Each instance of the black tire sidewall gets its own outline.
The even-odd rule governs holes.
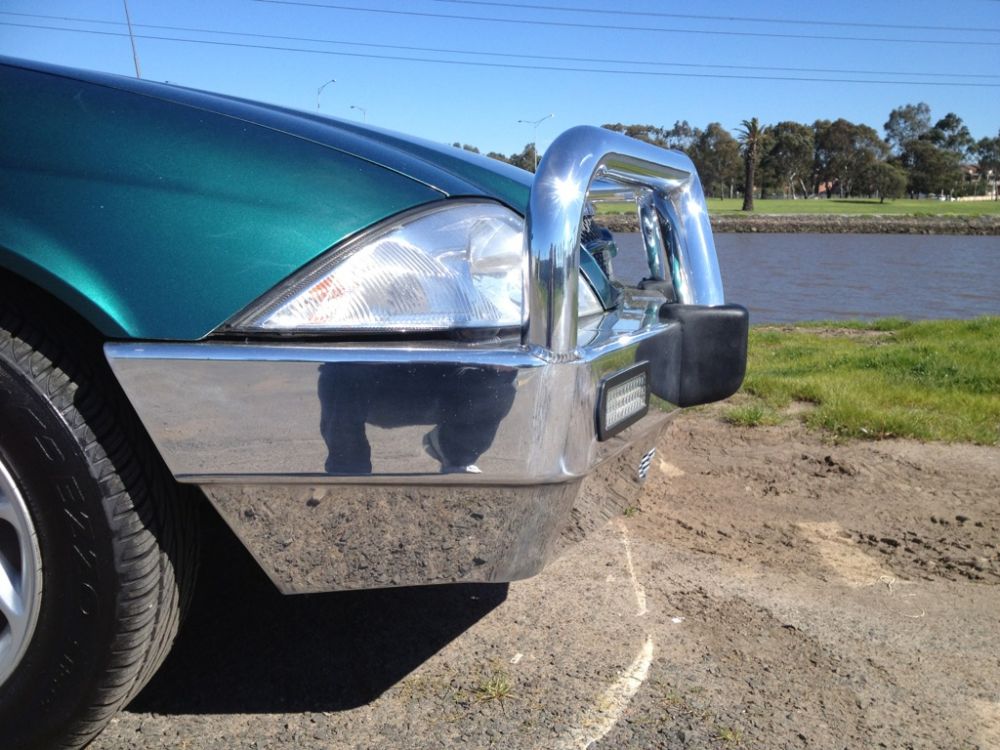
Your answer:
[[[115,542],[101,489],[74,431],[48,398],[18,366],[0,356],[0,455],[24,498],[36,531],[43,564],[41,607],[32,640],[19,665],[0,691],[0,737],[5,748],[47,747],[59,740],[68,724],[93,697],[93,687],[109,661],[115,626],[118,585],[115,562]]]

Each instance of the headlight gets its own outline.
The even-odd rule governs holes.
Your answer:
[[[234,324],[235,328],[267,331],[429,331],[477,328],[519,328],[524,324],[523,219],[500,204],[463,202],[439,207],[384,228],[334,252]]]
[[[464,201],[438,205],[420,213],[393,222],[338,248],[242,313],[231,324],[231,328],[246,331],[301,332],[425,332],[460,329],[507,329],[524,327],[527,316],[524,301],[524,221],[519,215],[496,203]],[[582,275],[579,281],[581,317],[604,309]]]

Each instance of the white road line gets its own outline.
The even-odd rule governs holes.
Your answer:
[[[636,600],[637,608],[636,617],[642,617],[647,613],[646,596],[643,586],[639,582],[636,575],[631,552],[631,543],[626,525],[623,521],[619,520],[618,525],[621,532],[622,540],[626,558],[626,564]]]
[[[620,720],[631,701],[648,676],[653,657],[654,647],[652,637],[647,635],[641,650],[630,666],[616,679],[598,699],[592,708],[583,711],[574,728],[552,747],[556,750],[586,750],[606,736]],[[636,601],[636,616],[641,617],[647,613],[645,590],[637,578],[631,552],[631,543],[627,527],[620,519],[618,525],[625,554],[626,565]]]
[[[646,679],[652,662],[654,645],[651,637],[647,637],[642,649],[634,661],[602,695],[594,707],[582,714],[575,729],[559,743],[555,746],[556,750],[585,750],[606,736],[621,718],[633,697]]]

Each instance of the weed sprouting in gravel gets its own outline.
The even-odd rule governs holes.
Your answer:
[[[506,672],[501,669],[495,668],[490,675],[476,690],[474,694],[475,703],[482,703],[495,701],[499,703],[502,710],[505,709],[504,701],[513,699],[512,687],[510,679]]]
[[[741,731],[731,727],[721,726],[716,729],[716,738],[721,741],[730,745],[736,746],[741,744],[743,740],[743,735]]]

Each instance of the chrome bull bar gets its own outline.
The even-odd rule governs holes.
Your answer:
[[[726,307],[703,194],[690,159],[598,128],[579,127],[562,134],[548,150],[532,188],[526,220],[528,325],[521,342],[507,340],[486,346],[460,341],[271,342],[109,342],[105,349],[112,368],[171,472],[179,481],[197,484],[282,592],[292,593],[464,581],[511,581],[538,573],[566,538],[576,537],[632,505],[658,438],[673,412],[657,408],[609,435],[601,435],[602,389],[637,366],[648,367],[652,392],[673,404],[698,403],[687,382],[708,381],[714,398],[732,394],[743,375],[714,386],[734,358],[726,351],[734,330],[745,339],[745,321]],[[655,297],[578,321],[579,242],[586,200],[636,197],[652,277],[672,283],[676,305]],[[589,332],[585,346],[577,347],[578,322]]]
[[[529,322],[523,342],[535,350],[543,350],[557,358],[572,358],[577,348],[578,315],[579,249],[585,203],[589,200],[635,197],[651,278],[671,281],[678,303],[711,306],[724,305],[724,294],[706,204],[698,175],[691,160],[681,152],[662,149],[602,128],[581,126],[565,131],[550,145],[539,165],[531,191],[526,218],[525,242],[528,267],[526,296]]]

